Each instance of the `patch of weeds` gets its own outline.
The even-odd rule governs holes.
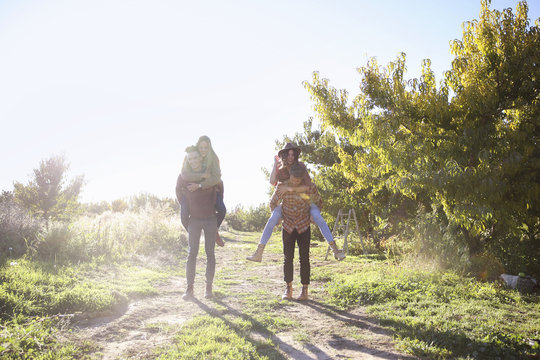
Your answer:
[[[155,323],[150,323],[145,326],[149,331],[155,333],[159,333],[163,332],[166,333],[170,333],[177,329],[177,325],[172,325],[168,323],[164,322],[159,322]]]
[[[88,354],[94,350],[89,343],[73,344],[62,341],[57,330],[59,324],[62,320],[58,317],[46,318],[35,318],[29,319],[22,316],[15,316],[14,319],[3,324],[0,329],[0,337],[2,340],[0,344],[0,358],[6,359],[89,359]]]
[[[309,343],[311,339],[308,333],[304,331],[305,332],[295,332],[293,336],[293,339],[298,342],[303,343]]]
[[[246,329],[247,324],[242,321],[237,320],[232,322],[222,318],[205,315],[196,317],[184,324],[174,339],[173,343],[165,348],[159,349],[157,355],[159,359],[272,359],[280,359],[282,358],[277,349],[268,346],[268,342],[259,342],[250,340],[249,335]]]
[[[252,316],[257,323],[255,327],[257,330],[262,331],[266,330],[275,333],[300,326],[297,322],[287,317],[283,317],[278,315],[274,313],[257,313]]]
[[[282,302],[278,298],[271,294],[266,290],[262,289],[258,289],[258,290],[244,295],[242,298],[244,305],[244,310],[250,313],[271,312],[283,306]]]

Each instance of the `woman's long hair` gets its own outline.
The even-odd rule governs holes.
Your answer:
[[[209,152],[206,156],[210,155],[215,158],[218,159],[217,154],[214,152],[211,141],[209,137],[205,135],[201,136],[200,137],[195,146],[197,147],[197,151],[198,150],[200,143],[204,141],[207,142],[207,143],[209,147]]]

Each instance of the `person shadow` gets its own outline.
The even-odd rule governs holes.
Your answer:
[[[321,356],[314,357],[288,343],[270,330],[263,324],[249,315],[230,306],[226,303],[215,297],[212,301],[222,309],[217,309],[208,305],[197,299],[191,300],[198,306],[209,315],[220,318],[225,324],[239,335],[244,338],[256,348],[259,355],[266,356],[271,359],[284,360],[289,358],[280,352],[278,348],[295,359],[309,360],[312,359],[332,359],[329,355],[325,353],[314,345],[311,345],[311,351],[315,348]],[[252,331],[247,336],[245,331],[231,321],[225,315],[231,316],[241,319],[250,323]],[[267,343],[266,339],[270,339],[277,348]],[[260,341],[256,337],[263,337]]]

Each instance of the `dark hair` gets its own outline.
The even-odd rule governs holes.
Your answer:
[[[282,165],[283,163],[286,167],[288,155],[289,151],[283,151],[281,154]],[[299,152],[294,150],[295,149],[289,149],[294,151],[294,160],[293,164],[298,163],[299,159]]]
[[[301,178],[305,176],[306,170],[304,167],[297,162],[292,164],[289,170],[290,175],[297,178]]]

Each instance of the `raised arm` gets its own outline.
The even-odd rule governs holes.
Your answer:
[[[280,160],[278,156],[276,155],[274,158],[274,165],[272,171],[270,175],[270,183],[272,186],[276,186],[277,184],[277,174],[280,163]]]

